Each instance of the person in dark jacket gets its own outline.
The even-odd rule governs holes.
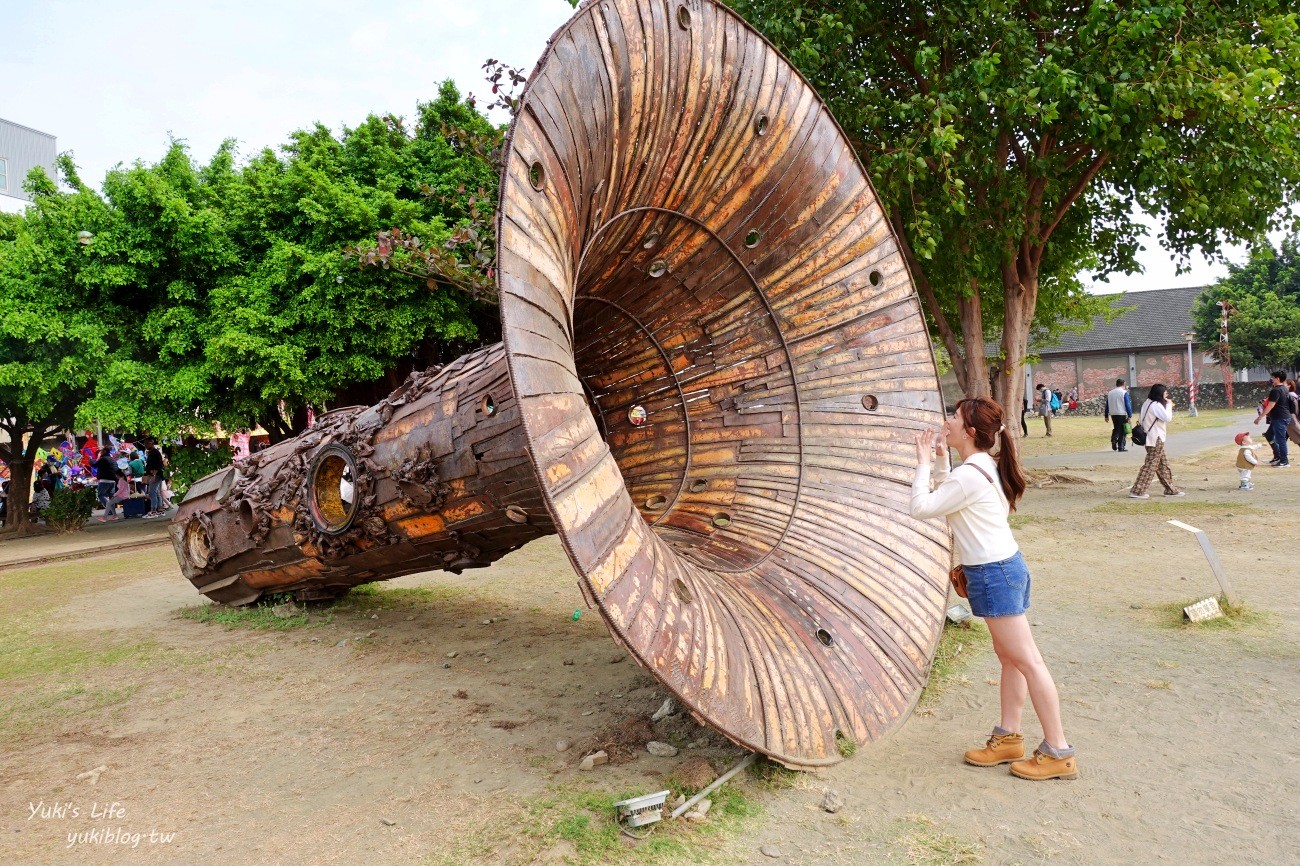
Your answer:
[[[118,519],[116,512],[116,504],[113,499],[117,486],[119,472],[115,461],[106,449],[98,453],[97,459],[93,462],[92,467],[97,479],[97,496],[101,506],[104,510],[104,514],[96,519],[102,523]]]
[[[165,474],[165,466],[162,454],[157,445],[157,441],[149,437],[146,441],[145,464],[145,476],[151,511],[143,516],[147,519],[165,516],[165,511],[162,504],[162,490]]]

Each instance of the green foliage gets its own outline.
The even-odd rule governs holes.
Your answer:
[[[1204,346],[1217,346],[1219,342],[1221,301],[1230,302],[1236,308],[1229,322],[1230,356],[1234,368],[1258,367],[1300,369],[1300,234],[1284,238],[1278,250],[1266,243],[1258,245],[1245,266],[1229,265],[1229,274],[1197,299],[1192,311],[1198,341]]]
[[[184,496],[195,481],[230,464],[233,458],[232,451],[227,447],[223,446],[214,451],[210,451],[206,448],[182,447],[175,450],[170,458],[170,475],[168,483],[177,502]]]
[[[49,508],[45,511],[44,516],[48,524],[63,532],[80,530],[89,519],[98,502],[93,488],[74,489],[65,487],[51,492]]]
[[[1300,190],[1300,131],[1291,84],[1300,72],[1300,18],[1285,0],[1256,0],[1227,4],[1212,0],[1114,2],[955,0],[941,4],[832,3],[815,0],[736,0],[733,6],[779,46],[819,89],[862,157],[904,244],[936,328],[958,367],[981,368],[970,333],[1002,335],[1004,406],[1018,403],[1020,377],[1011,374],[1027,349],[1031,320],[1048,336],[1074,305],[1087,305],[1075,275],[1081,270],[1134,273],[1141,231],[1133,216],[1139,208],[1162,219],[1166,244],[1184,258],[1197,248],[1213,255],[1227,243],[1252,239],[1281,220],[1282,209]]]
[[[179,617],[197,622],[222,624],[228,630],[239,628],[258,630],[284,631],[306,626],[312,622],[309,615],[304,608],[289,616],[282,617],[273,613],[273,607],[293,601],[292,593],[265,595],[249,606],[233,607],[217,603],[206,603],[182,608],[176,613]],[[332,622],[332,615],[315,621],[317,626]]]
[[[920,699],[921,705],[932,705],[955,682],[959,681],[968,665],[991,646],[991,638],[985,626],[971,618],[960,624],[945,623],[934,657],[927,682]]]

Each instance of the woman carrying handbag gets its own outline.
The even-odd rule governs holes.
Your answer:
[[[1167,433],[1167,423],[1172,419],[1174,403],[1166,397],[1166,387],[1162,384],[1155,384],[1151,389],[1139,412],[1138,421],[1134,429],[1134,444],[1143,445],[1146,452],[1144,462],[1128,496],[1137,499],[1149,499],[1147,490],[1153,478],[1157,478],[1163,487],[1165,496],[1184,496],[1184,492],[1174,486],[1171,470],[1168,463],[1164,445]]]
[[[943,516],[952,530],[960,574],[954,574],[954,584],[963,579],[973,614],[985,619],[1001,667],[1001,717],[983,749],[969,749],[964,756],[967,763],[986,768],[1009,762],[1012,775],[1031,780],[1076,779],[1078,771],[1074,748],[1065,740],[1056,686],[1038,650],[1025,614],[1029,604],[1031,577],[1007,520],[1026,487],[1012,439],[1006,437],[1002,407],[987,398],[961,400],[941,431],[926,429],[915,437],[918,465],[912,486],[910,514],[921,519]],[[1021,720],[1026,695],[1031,699],[1045,737],[1031,758],[1025,759]],[[955,450],[963,462],[955,469],[949,470],[948,448]],[[990,453],[1002,439],[996,455]],[[931,490],[932,463],[935,488]]]

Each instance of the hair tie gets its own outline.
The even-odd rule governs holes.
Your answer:
[[[999,428],[998,432],[1004,432],[1005,430],[1005,425],[1001,425]]]

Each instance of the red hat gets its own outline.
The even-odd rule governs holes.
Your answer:
[[[1242,432],[1237,434],[1234,439],[1235,443],[1239,446],[1243,444],[1244,439],[1250,435],[1248,431],[1246,432]]]

